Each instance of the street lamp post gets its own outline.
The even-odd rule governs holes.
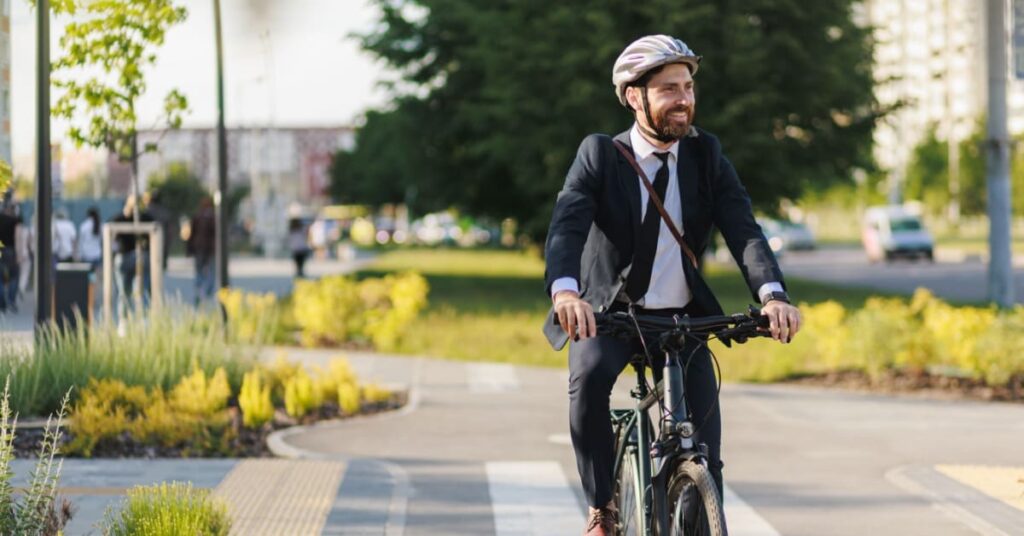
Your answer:
[[[36,314],[35,323],[37,330],[51,321],[52,315],[53,286],[52,282],[53,268],[51,226],[52,199],[50,130],[50,90],[49,27],[49,0],[38,0],[37,5],[37,159],[36,184]]]
[[[217,135],[218,168],[217,187],[215,197],[217,235],[216,240],[215,253],[218,288],[225,288],[229,286],[228,263],[226,198],[227,190],[227,161],[226,138],[224,111],[223,54],[220,0],[213,0],[214,11],[217,65],[217,94],[218,112]]]
[[[990,224],[989,241],[990,257],[988,271],[988,287],[990,300],[1002,308],[1012,307],[1014,299],[1011,241],[1010,139],[1008,130],[1006,93],[1008,70],[1008,50],[1009,38],[1006,20],[1008,4],[1006,0],[987,0],[988,72],[988,138],[986,142],[986,162],[988,211]]]

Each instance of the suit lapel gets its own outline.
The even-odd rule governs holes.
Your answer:
[[[695,237],[693,233],[700,209],[699,203],[698,180],[698,168],[696,160],[698,156],[693,149],[692,139],[687,137],[682,139],[679,144],[677,174],[679,185],[680,205],[682,209],[684,238],[691,249],[695,247]]]
[[[640,237],[641,221],[641,200],[639,178],[632,166],[616,148],[615,152],[618,164],[618,175],[623,184],[626,193],[634,244],[638,243]],[[633,151],[630,138],[630,131],[628,130],[613,138],[625,145],[629,151]]]

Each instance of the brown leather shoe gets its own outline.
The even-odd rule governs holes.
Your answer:
[[[591,509],[586,527],[585,536],[614,536],[618,519],[618,515],[617,511],[611,508],[605,507],[598,509]]]

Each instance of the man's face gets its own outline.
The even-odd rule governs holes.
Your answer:
[[[694,82],[688,66],[681,64],[672,64],[667,66],[650,79],[647,86],[650,115],[654,122],[653,126],[649,124],[643,106],[642,88],[632,87],[627,89],[627,100],[635,112],[636,120],[643,126],[661,134],[677,138],[685,136],[689,131],[695,112]]]

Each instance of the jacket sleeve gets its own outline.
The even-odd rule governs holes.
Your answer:
[[[728,248],[736,261],[750,289],[755,303],[759,302],[758,290],[764,283],[779,282],[785,289],[785,283],[776,259],[768,244],[763,232],[754,217],[750,198],[740,181],[734,167],[718,149],[712,182],[714,193],[713,221],[715,225],[721,232]]]
[[[589,230],[594,220],[598,197],[601,190],[601,147],[604,136],[592,134],[582,141],[575,159],[567,174],[562,190],[558,194],[548,232],[545,248],[546,269],[545,274],[546,291],[550,295],[551,284],[557,279],[563,277],[572,277],[579,283],[581,276],[581,257]]]

